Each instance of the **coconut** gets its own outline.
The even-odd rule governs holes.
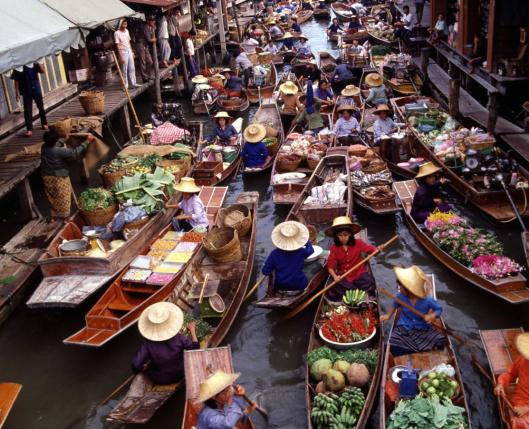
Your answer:
[[[361,387],[367,384],[369,380],[370,376],[368,368],[363,364],[356,363],[352,363],[347,371],[347,379],[350,385],[357,387]]]
[[[332,368],[332,364],[331,360],[327,359],[320,359],[313,363],[313,364],[310,369],[310,373],[314,380],[319,381],[323,380],[323,375],[329,370]]]
[[[334,392],[340,391],[345,388],[345,377],[339,370],[330,369],[323,375],[326,387],[330,390]]]
[[[316,385],[315,390],[315,392],[318,394],[323,394],[327,392],[327,390],[324,382],[322,381],[321,381]]]
[[[339,371],[345,375],[347,372],[350,366],[350,363],[346,361],[343,360],[339,360],[334,363],[333,368],[334,369]]]

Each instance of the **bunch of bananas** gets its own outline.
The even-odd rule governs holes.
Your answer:
[[[347,290],[345,294],[342,299],[343,302],[348,305],[355,307],[363,303],[367,302],[368,296],[368,295],[365,291],[358,289],[354,289],[356,290]]]
[[[311,411],[311,418],[317,429],[321,429],[330,427],[334,423],[335,417],[339,413],[338,408],[338,401],[339,397],[335,394],[318,394],[314,399],[313,407]]]
[[[354,417],[355,422],[358,417],[361,413],[363,409],[365,402],[365,398],[364,394],[360,388],[351,386],[345,388],[343,392],[339,398],[339,402],[342,407],[342,411],[347,410],[346,414]]]

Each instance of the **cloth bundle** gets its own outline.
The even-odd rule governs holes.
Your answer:
[[[392,179],[391,172],[387,169],[380,172],[372,174],[366,173],[362,171],[355,171],[351,173],[351,183],[353,187],[357,189],[375,185],[392,185]]]
[[[343,203],[343,198],[346,191],[347,187],[340,179],[335,182],[325,184],[321,186],[315,187],[311,190],[311,195],[305,200],[304,205],[317,205],[338,204]]]

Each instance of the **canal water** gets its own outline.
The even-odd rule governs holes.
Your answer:
[[[0,328],[0,381],[11,381],[23,384],[23,389],[7,421],[6,429],[120,428],[125,426],[105,423],[105,417],[116,403],[117,398],[102,407],[97,404],[130,375],[130,361],[141,340],[135,326],[99,350],[63,345],[62,340],[83,326],[84,315],[95,299],[74,310],[30,310],[22,304]],[[224,343],[231,346],[236,370],[242,373],[240,381],[269,413],[268,422],[255,412],[252,418],[257,428],[306,428],[306,416],[304,382],[306,348],[315,307],[310,307],[294,319],[284,322],[276,312],[257,308],[245,303]],[[464,338],[466,345],[473,347],[482,364],[486,367],[478,330],[485,329],[529,326],[528,306],[511,306],[465,282],[447,270],[421,247],[408,231],[401,215],[377,217],[355,208],[355,219],[367,228],[369,242],[378,245],[398,233],[401,239],[372,262],[373,270],[378,284],[391,290],[396,290],[392,266],[416,264],[436,276],[437,296],[444,308],[445,324]],[[269,238],[273,227],[286,217],[287,211],[273,206],[268,173],[243,179],[240,174],[231,180],[226,203],[233,202],[240,191],[258,191],[260,195],[257,245],[252,285],[272,246]],[[491,387],[471,364],[469,351],[456,343],[455,348],[464,379],[474,428],[495,429],[500,426]],[[523,262],[518,225],[512,224],[498,226],[451,193],[447,195],[457,209],[468,215],[473,223],[497,233],[508,254]],[[182,392],[172,398],[144,428],[175,428],[181,425],[183,397]],[[0,239],[5,241],[18,227],[15,200],[1,201],[2,225]],[[313,20],[303,25],[303,31],[309,36],[314,52],[329,50],[324,32],[327,21],[318,22]],[[145,99],[140,107],[141,116],[147,122],[150,103]],[[377,402],[370,427],[377,428]],[[245,117],[249,120],[256,110],[253,106]]]

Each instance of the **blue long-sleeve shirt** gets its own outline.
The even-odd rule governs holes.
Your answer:
[[[294,23],[293,25],[292,23],[292,30],[296,32],[301,33],[301,28],[299,24],[298,23]]]
[[[226,88],[233,91],[240,91],[242,88],[242,84],[243,82],[241,78],[237,76],[230,76],[230,77],[226,82],[225,88]]]
[[[265,144],[262,141],[257,143],[246,143],[241,153],[242,158],[245,166],[248,167],[258,167],[263,165],[268,156],[268,151]]]
[[[283,47],[290,50],[294,47],[295,42],[293,38],[288,38],[283,40]]]
[[[308,284],[308,280],[306,276],[303,272],[303,267],[305,259],[313,253],[314,248],[309,240],[304,247],[294,251],[287,251],[280,249],[274,249],[268,257],[262,269],[262,273],[267,276],[275,274],[275,287],[282,290],[302,290],[306,288]]]
[[[233,429],[242,418],[244,418],[244,413],[245,405],[242,398],[237,396],[234,396],[232,403],[226,405],[221,409],[214,409],[207,406],[204,407],[199,414],[198,419],[198,424],[197,429]]]
[[[396,301],[392,304],[396,308],[401,308],[401,313],[397,325],[403,327],[408,330],[415,329],[430,329],[432,326],[406,308],[400,306]],[[402,301],[412,306],[420,312],[426,315],[431,308],[438,317],[442,314],[442,308],[436,300],[431,297],[427,297],[423,299],[418,299],[414,306],[408,297],[399,292],[396,296]]]
[[[347,64],[340,64],[336,66],[333,77],[332,78],[333,81],[342,81],[350,79],[354,78],[353,77],[353,75],[349,68]]]
[[[218,138],[222,144],[229,144],[230,140],[230,137],[239,135],[237,131],[232,125],[228,125],[223,128],[217,125],[213,130],[212,134],[208,136],[208,141],[212,141],[216,138]]]

